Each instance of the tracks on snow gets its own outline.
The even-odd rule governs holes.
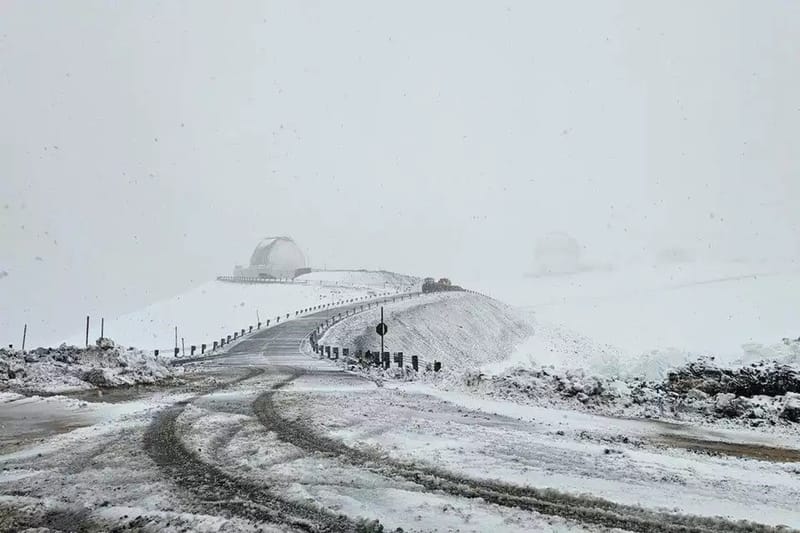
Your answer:
[[[473,479],[426,465],[392,459],[386,454],[373,450],[362,450],[351,447],[342,442],[320,434],[302,422],[282,418],[274,403],[275,394],[305,372],[295,369],[290,376],[274,385],[270,390],[260,395],[254,402],[254,410],[261,423],[281,439],[308,452],[334,456],[345,463],[389,477],[398,477],[417,484],[430,491],[439,491],[460,497],[475,498],[506,507],[515,507],[548,515],[557,516],[583,523],[646,533],[704,533],[769,532],[782,531],[778,528],[742,521],[736,522],[723,519],[682,515],[648,510],[640,507],[619,504],[600,498],[572,495],[549,489],[540,489]]]
[[[295,529],[314,532],[355,531],[358,524],[343,515],[337,515],[316,506],[283,500],[267,488],[235,477],[210,464],[204,462],[185,446],[180,437],[176,421],[189,402],[182,402],[163,411],[155,418],[144,435],[144,449],[158,467],[180,486],[194,495],[205,506],[218,511],[226,511],[240,517],[256,521],[287,525]],[[228,386],[261,375],[264,370],[257,370],[224,386]]]

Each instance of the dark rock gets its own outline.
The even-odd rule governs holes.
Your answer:
[[[789,400],[780,414],[780,418],[796,423],[800,423],[800,399],[793,399]]]
[[[115,384],[106,376],[106,374],[102,369],[96,368],[83,373],[82,380],[87,382],[95,386],[100,387],[110,387]]]

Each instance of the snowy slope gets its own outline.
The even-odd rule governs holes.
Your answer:
[[[474,281],[467,285],[535,314],[539,338],[535,338],[514,357],[523,362],[536,352],[554,349],[554,359],[562,358],[558,352],[567,350],[567,358],[587,370],[658,375],[668,367],[700,355],[711,355],[724,362],[756,359],[762,351],[767,358],[784,337],[797,338],[800,334],[797,308],[800,301],[800,270],[797,264],[765,265],[729,264],[690,264],[654,267],[640,266],[605,272],[587,272],[573,275],[493,280],[486,279]]]
[[[505,360],[515,347],[533,332],[532,326],[524,316],[505,304],[479,295],[463,292],[454,292],[429,295],[386,306],[384,320],[390,330],[385,338],[385,349],[392,352],[403,351],[406,356],[417,355],[425,361],[441,360],[445,369],[478,367],[485,364]],[[380,338],[373,330],[381,317],[378,309],[359,314],[336,325],[325,334],[319,343],[365,350],[380,350]]]
[[[159,349],[166,350],[174,346],[175,327],[178,326],[178,336],[186,339],[186,345],[207,343],[257,323],[257,312],[264,324],[268,318],[274,323],[276,316],[290,313],[293,318],[295,310],[350,298],[374,295],[385,290],[396,291],[395,287],[383,288],[353,287],[310,284],[243,284],[218,281],[212,281],[176,297],[152,304],[138,311],[110,320],[106,320],[105,335],[114,339],[117,343],[145,349]],[[83,345],[85,333],[79,332],[67,340],[69,344]],[[90,340],[99,337],[96,324],[90,335]]]
[[[312,283],[342,285],[358,287],[401,287],[409,291],[418,290],[422,280],[416,277],[387,271],[345,270],[328,270],[326,271],[316,271],[297,277],[296,282],[308,282]]]

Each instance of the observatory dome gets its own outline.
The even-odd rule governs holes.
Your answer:
[[[285,278],[294,278],[298,270],[306,268],[306,260],[303,253],[293,239],[283,236],[266,238],[260,241],[252,253],[248,267],[237,266],[233,274],[238,277]]]
[[[554,232],[546,235],[539,239],[536,245],[534,254],[537,274],[560,274],[578,272],[581,267],[581,247],[573,237],[563,232]]]

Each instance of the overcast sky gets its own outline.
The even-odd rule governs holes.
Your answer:
[[[179,292],[246,262],[256,241],[267,235],[294,236],[316,267],[378,267],[421,274],[494,275],[526,271],[537,237],[552,230],[574,234],[592,258],[617,263],[652,255],[663,247],[684,246],[711,257],[763,259],[797,256],[800,243],[800,1],[732,1],[310,2],[2,1],[0,11],[0,276],[0,333],[18,329],[23,321],[47,323],[39,327],[70,334],[87,312],[113,314]]]

